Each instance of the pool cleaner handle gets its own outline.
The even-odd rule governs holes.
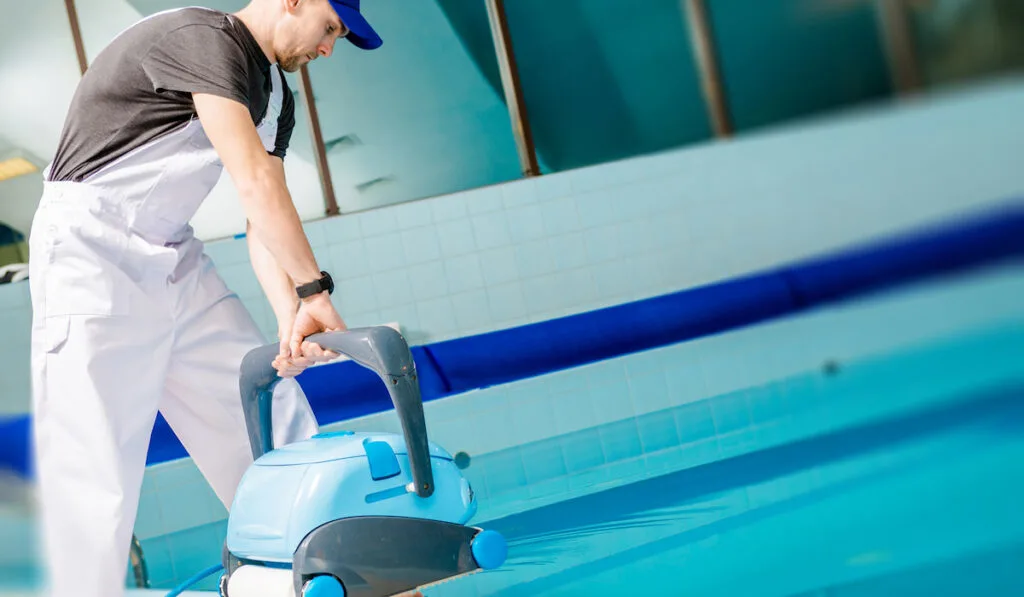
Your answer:
[[[419,384],[414,361],[406,341],[398,332],[386,326],[350,329],[342,332],[328,332],[311,335],[306,340],[343,355],[376,372],[387,387],[401,424],[408,452],[415,491],[421,497],[429,497],[434,490],[425,420]],[[271,413],[272,388],[280,379],[271,364],[279,351],[278,343],[255,348],[244,357],[241,366],[240,387],[244,413],[254,459],[273,449]]]

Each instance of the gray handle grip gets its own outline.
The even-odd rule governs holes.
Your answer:
[[[424,413],[414,361],[405,339],[392,328],[381,326],[315,334],[305,339],[326,349],[339,353],[376,372],[386,385],[402,427],[416,491],[420,497],[429,497],[434,491]],[[271,363],[279,351],[279,345],[273,344],[253,349],[244,357],[241,365],[240,386],[244,414],[254,460],[273,449],[271,406],[272,388],[280,379]]]

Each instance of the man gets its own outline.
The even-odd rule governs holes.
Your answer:
[[[49,589],[51,597],[110,597],[123,594],[129,551],[151,430],[159,409],[225,506],[230,506],[236,486],[252,459],[238,393],[239,364],[245,353],[265,342],[247,311],[218,275],[188,223],[226,168],[245,210],[251,263],[277,317],[281,351],[273,364],[285,379],[276,387],[273,416],[276,446],[310,436],[318,430],[312,411],[293,377],[312,363],[335,356],[302,340],[315,332],[345,328],[330,299],[331,279],[317,264],[285,184],[283,164],[294,123],[294,104],[281,70],[293,72],[319,56],[329,57],[340,37],[363,49],[377,48],[382,41],[359,12],[359,0],[255,0],[234,15],[201,8],[174,9],[145,19],[120,34],[93,62],[77,89],[52,163],[47,167],[45,187],[30,237],[30,280],[33,309],[32,352],[35,453]]]

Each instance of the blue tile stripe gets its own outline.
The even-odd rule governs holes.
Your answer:
[[[955,224],[914,231],[878,243],[707,286],[547,321],[413,348],[425,401],[439,398],[730,330],[786,315],[818,305],[953,272],[1024,256],[1024,205],[1010,202],[1007,206]],[[299,379],[311,402],[318,419],[325,424],[392,409],[390,398],[376,375],[351,361],[307,370]],[[0,420],[0,465],[25,475],[29,472],[29,417]],[[147,463],[151,464],[186,457],[186,452],[161,416],[157,419]],[[343,388],[334,382],[342,375],[347,380]]]

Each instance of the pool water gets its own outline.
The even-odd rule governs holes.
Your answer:
[[[862,360],[830,363],[819,371],[744,391],[742,402],[717,397],[599,426],[597,430],[516,447],[513,454],[492,453],[473,458],[466,474],[482,486],[480,527],[501,531],[509,541],[509,557],[504,567],[425,587],[425,597],[621,595],[807,597],[1024,595],[1024,350],[1024,321],[1009,320],[991,327]],[[527,459],[567,459],[592,432],[600,436],[604,467],[498,491],[498,481],[520,477]],[[743,403],[750,426],[723,431],[715,417],[710,437],[689,427],[698,413]],[[623,452],[615,462],[607,447],[626,445],[667,423],[680,443],[658,452]],[[539,462],[526,470],[564,470],[564,462]],[[165,589],[129,592],[139,597],[167,594]],[[195,588],[214,588],[213,576]]]
[[[788,396],[783,420],[808,427],[819,414],[856,423],[821,425],[822,431],[791,441],[767,441],[778,436],[777,419],[749,431],[761,441],[740,450],[719,434],[717,455],[695,465],[684,462],[688,447],[669,452],[670,459],[647,456],[638,467],[618,467],[625,477],[605,479],[603,488],[579,486],[564,499],[524,499],[515,492],[492,498],[486,510],[503,513],[480,524],[509,538],[509,559],[505,567],[426,588],[427,597],[575,595],[797,596],[816,597],[895,595],[1024,595],[1024,385],[1024,326],[1008,323],[988,331],[924,345],[899,355],[882,355],[862,363],[844,363],[831,383],[794,382],[805,396]],[[634,425],[606,425],[601,430],[605,440],[636,431]],[[778,398],[787,392],[763,388],[762,396]],[[754,395],[748,393],[747,408],[759,408]],[[814,405],[803,413],[797,404]]]
[[[642,481],[495,520],[486,525],[510,538],[510,558],[505,568],[438,586],[426,595],[747,595],[1024,595],[1024,516],[1020,500],[1024,482],[1024,386],[964,398],[956,403]]]
[[[425,596],[519,596],[628,595],[865,597],[870,596],[1024,596],[1024,517],[1020,500],[1024,487],[1024,388],[971,397],[953,405],[636,482],[497,519],[484,526],[504,532],[510,543],[509,559],[503,568],[424,589]]]
[[[994,349],[986,360],[991,373],[1016,371],[1017,375],[991,375],[991,382],[969,391],[961,389],[885,416],[876,416],[817,435],[669,471],[637,479],[605,479],[603,490],[580,486],[570,498],[523,501],[510,491],[507,503],[488,503],[490,512],[506,512],[480,525],[501,532],[509,539],[509,558],[504,567],[425,587],[425,597],[637,595],[827,597],[1024,595],[1024,464],[1024,359],[1006,361]],[[894,359],[885,359],[855,383],[864,402],[895,401],[897,392],[949,386],[959,372],[952,361],[910,387],[885,378],[883,371],[926,372],[905,355],[906,368],[892,367]],[[977,348],[976,340],[959,344],[964,350]]]

